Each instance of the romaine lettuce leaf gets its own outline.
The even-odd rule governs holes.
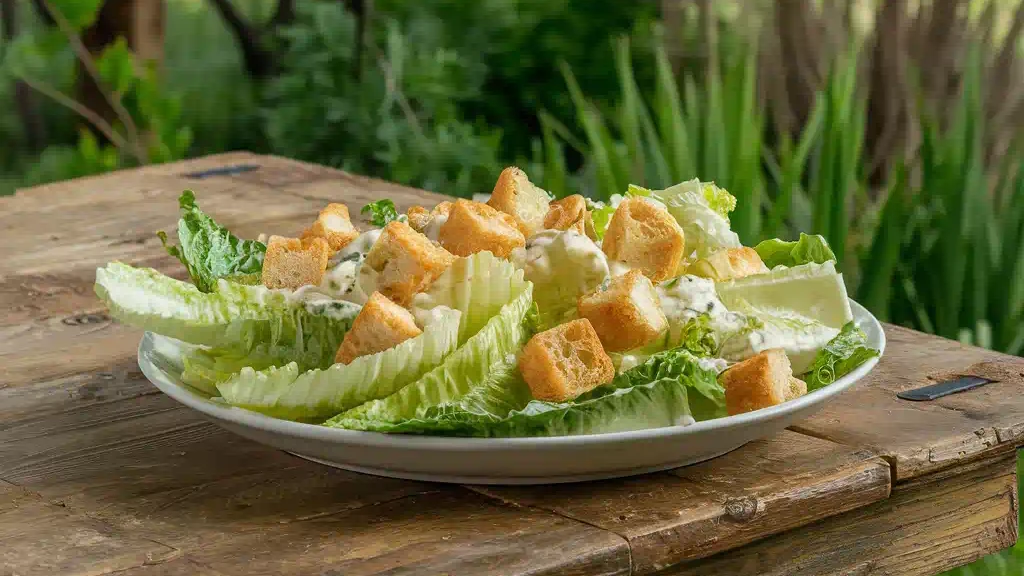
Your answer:
[[[267,246],[257,241],[239,239],[203,212],[196,203],[194,193],[187,189],[179,196],[179,205],[182,213],[177,230],[180,246],[168,245],[166,233],[157,232],[165,249],[171,255],[177,258],[185,265],[194,284],[201,292],[212,292],[220,278],[239,281],[244,284],[258,284]]]
[[[590,210],[595,234],[598,240],[603,240],[606,231],[616,207],[610,204],[598,201],[593,201],[587,198],[587,208]]]
[[[503,362],[513,362],[516,354],[535,328],[536,320],[532,296],[532,284],[523,278],[523,273],[507,261],[498,259],[487,251],[458,261],[425,293],[414,298],[414,312],[419,316],[426,310],[442,305],[462,310],[468,331],[460,328],[460,347],[441,364],[418,380],[386,398],[369,402],[340,414],[328,421],[328,426],[366,430],[375,423],[395,422],[422,417],[432,407],[457,401],[485,382],[494,367]],[[478,310],[499,310],[477,328],[483,317]]]
[[[246,367],[261,370],[274,366],[284,365],[290,362],[288,348],[257,346],[255,349],[245,352],[230,347],[208,348],[196,348],[190,351],[183,351],[182,356],[183,368],[181,376],[182,382],[212,396],[218,396],[217,384],[226,381]]]
[[[467,436],[547,436],[592,434],[678,425],[687,415],[699,420],[725,416],[724,389],[717,383],[717,372],[703,368],[695,357],[682,349],[656,354],[640,365],[618,376],[611,382],[568,402],[530,401],[529,392],[512,364],[500,364],[483,385],[459,401],[440,405],[427,410],[422,415],[399,422],[365,422],[363,429],[395,433],[413,433]]]
[[[366,204],[363,206],[360,212],[364,216],[369,214],[370,223],[378,227],[382,228],[392,221],[399,219],[399,215],[393,201],[389,199],[383,199]]]
[[[879,351],[868,347],[866,337],[863,331],[858,328],[854,322],[850,321],[845,325],[837,336],[827,343],[817,355],[808,370],[801,378],[805,380],[809,392],[833,383],[837,379],[849,373],[858,366],[871,358],[879,355]]]
[[[725,340],[720,350],[722,356],[731,361],[740,361],[768,349],[781,348],[785,351],[795,373],[799,374],[807,370],[823,347],[838,334],[839,330],[791,310],[754,306],[743,300],[736,300],[733,309],[760,322],[760,326],[746,333],[740,333]]]
[[[810,263],[837,262],[836,257],[823,236],[800,233],[799,241],[784,241],[777,238],[763,241],[754,248],[769,269],[781,265],[789,267]]]
[[[295,362],[258,371],[246,366],[236,375],[216,385],[220,395],[230,404],[277,417],[294,420],[319,421],[367,401],[389,396],[442,362],[456,348],[461,312],[445,307],[434,309],[421,334],[385,351],[355,358],[350,364],[335,364],[328,368],[302,372]]]
[[[728,213],[735,208],[736,199],[724,189],[718,187],[711,183],[704,183],[694,179],[663,190],[651,190],[651,197],[663,203],[684,230],[687,254],[696,253],[698,258],[704,258],[721,248],[736,248],[741,246],[738,236],[730,229]]]
[[[135,267],[115,262],[97,270],[95,292],[107,305],[112,316],[120,322],[193,344],[231,349],[244,356],[262,351],[277,351],[305,368],[330,366],[345,334],[361,307],[345,301],[331,300],[306,301],[292,297],[292,292],[219,281],[213,292],[203,293],[194,285],[168,277],[153,269]]]

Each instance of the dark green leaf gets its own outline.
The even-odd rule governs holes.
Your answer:
[[[392,221],[396,220],[399,216],[397,210],[393,201],[389,199],[383,199],[364,205],[360,212],[364,215],[370,214],[369,222],[377,227],[383,227]]]
[[[247,284],[256,284],[261,273],[266,246],[257,241],[239,239],[199,209],[193,191],[185,190],[178,199],[182,214],[178,227],[179,246],[168,245],[166,232],[157,232],[166,251],[184,264],[197,288],[204,292],[212,292],[218,280],[222,278]]]
[[[808,391],[812,391],[831,384],[837,379],[847,374],[860,365],[871,358],[879,355],[879,351],[866,347],[866,335],[852,321],[844,325],[840,333],[833,339],[819,352],[807,373],[801,377],[807,382]]]

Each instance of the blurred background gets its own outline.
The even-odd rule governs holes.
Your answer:
[[[739,199],[732,225],[747,245],[765,237],[791,238],[799,231],[825,234],[839,257],[853,296],[883,320],[1013,354],[1024,354],[1024,8],[1020,0],[300,0],[0,0],[0,195],[39,183],[229,150],[265,152],[311,161],[457,196],[489,192],[501,167],[515,163],[556,196],[579,193],[601,200],[633,183],[657,188],[695,177],[718,182]],[[1024,545],[957,571],[961,574],[1024,574]]]

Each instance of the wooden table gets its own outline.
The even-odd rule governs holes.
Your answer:
[[[365,476],[315,465],[224,432],[160,393],[142,377],[135,360],[140,331],[112,322],[93,292],[94,268],[115,259],[183,275],[182,266],[162,252],[154,230],[174,228],[177,196],[184,187],[196,189],[203,208],[245,238],[265,231],[296,235],[328,200],[356,205],[387,195],[401,205],[436,201],[436,195],[281,158],[233,153],[38,187],[1,200],[0,319],[0,575],[112,574],[136,576],[267,574],[579,575],[586,574],[932,574],[1009,546],[1017,539],[1016,449],[1024,440],[1024,361],[888,325],[889,348],[870,378],[797,427],[701,465],[634,478],[577,485],[512,488],[438,485]],[[950,372],[995,376],[1002,382],[924,404],[897,400],[894,393]],[[195,172],[239,164],[256,169],[197,178]]]

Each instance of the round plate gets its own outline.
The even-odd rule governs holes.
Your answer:
[[[592,435],[527,438],[468,438],[404,435],[344,430],[277,419],[216,401],[180,382],[181,367],[174,355],[159,351],[174,341],[148,332],[139,346],[139,364],[144,374],[163,392],[217,424],[237,434],[323,464],[369,474],[426,481],[485,484],[530,484],[570,482],[620,477],[674,468],[703,461],[727,453],[754,439],[766,437],[820,410],[827,400],[851,387],[877,364],[878,358],[869,360],[833,384],[780,405],[748,413],[681,426]],[[854,319],[867,336],[869,346],[884,351],[885,335],[878,321],[864,308],[851,300]],[[177,350],[176,344],[165,350]]]

